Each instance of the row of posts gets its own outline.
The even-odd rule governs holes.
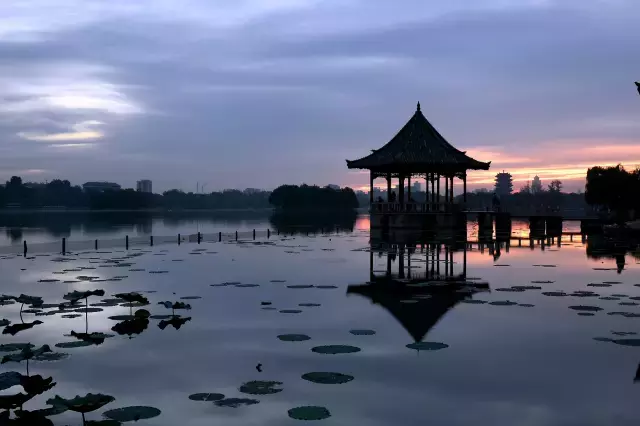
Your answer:
[[[61,250],[63,255],[67,253],[66,244],[66,237],[63,237]],[[26,257],[28,253],[28,245],[26,239],[23,243],[23,256]],[[197,235],[197,243],[200,244],[203,239],[202,233],[198,232]],[[125,247],[128,251],[129,247],[129,237],[127,234],[125,237]],[[154,236],[149,236],[149,242],[150,246],[154,246]],[[98,239],[94,239],[94,249],[97,250],[99,249]],[[178,245],[180,245],[182,240],[181,234],[178,234],[177,239]],[[218,242],[222,242],[222,232],[218,232]],[[256,238],[256,231],[254,228],[252,231],[252,237],[254,241]],[[271,230],[267,228],[267,239],[269,239],[271,235]],[[239,237],[238,231],[235,231],[235,241],[238,241]],[[336,227],[335,231],[337,234],[340,230],[340,228]],[[320,233],[323,234],[325,230],[324,228],[321,228]],[[280,231],[276,229],[276,234],[280,236]],[[305,235],[309,236],[309,231],[307,231]],[[290,235],[294,235],[293,231]]]

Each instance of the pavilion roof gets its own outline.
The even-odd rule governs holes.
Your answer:
[[[491,162],[481,162],[470,157],[464,152],[457,149],[446,141],[421,112],[420,103],[418,103],[416,112],[405,125],[387,144],[364,157],[353,161],[347,160],[347,166],[351,169],[368,169],[377,171],[398,172],[404,171],[416,173],[431,171],[438,172],[460,172],[466,170],[488,170]]]

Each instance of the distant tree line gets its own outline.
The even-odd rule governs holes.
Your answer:
[[[578,214],[579,212],[588,213],[592,210],[585,200],[585,195],[581,193],[568,193],[562,192],[563,183],[559,180],[551,181],[546,190],[541,188],[534,190],[529,183],[525,184],[518,192],[500,197],[500,209],[515,214],[544,213],[549,213],[561,211],[574,211]],[[480,189],[467,194],[467,207],[472,210],[485,210],[493,207],[493,192],[486,189]]]
[[[588,203],[614,215],[617,220],[623,221],[637,218],[637,212],[640,211],[640,168],[630,171],[625,170],[620,164],[614,167],[594,167],[587,170],[587,180],[585,198]]]
[[[358,208],[358,199],[351,188],[333,189],[328,187],[284,185],[272,192],[252,189],[243,191],[233,189],[201,194],[172,189],[161,194],[155,194],[140,192],[131,189],[111,190],[85,190],[81,187],[72,185],[69,181],[57,179],[47,183],[24,183],[20,177],[13,176],[4,186],[0,186],[0,208],[58,208],[104,210],[126,210],[159,209],[169,210],[192,209],[265,209],[273,207],[284,209],[335,209]]]
[[[128,210],[153,209],[253,209],[270,208],[268,199],[271,192],[254,190],[249,191],[227,190],[205,194],[186,193],[176,189],[157,194],[139,192],[132,189],[112,190],[93,190],[85,191],[79,186],[74,186],[67,180],[61,180],[57,179],[47,183],[24,183],[20,177],[13,176],[4,186],[0,186],[0,208],[48,208],[91,209],[95,210],[116,209]]]
[[[356,209],[359,205],[355,192],[351,188],[333,189],[329,187],[323,187],[304,185],[299,186],[295,185],[282,185],[274,190],[269,197],[269,203],[278,209],[287,210],[295,209],[324,210]]]

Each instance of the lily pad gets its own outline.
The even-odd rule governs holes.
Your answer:
[[[267,395],[282,392],[282,388],[278,388],[284,383],[276,381],[249,381],[251,382],[244,383],[239,389],[240,392],[253,395]]]
[[[71,411],[82,413],[86,413],[94,411],[116,400],[112,396],[101,394],[92,394],[90,393],[82,397],[78,396],[71,399],[66,399],[56,395],[54,398],[47,400],[47,404],[55,406],[61,406],[66,408]]]
[[[64,349],[70,348],[74,348],[90,346],[93,344],[91,342],[85,341],[79,340],[81,341],[77,341],[63,342],[55,344],[56,347],[61,348],[66,348]]]
[[[579,312],[578,315],[581,316],[595,316],[595,314],[590,312]]]
[[[300,420],[309,421],[322,420],[331,417],[331,415],[328,409],[324,407],[318,406],[302,406],[288,410],[288,416],[293,419]]]
[[[340,373],[330,372],[310,372],[302,375],[303,379],[314,383],[323,384],[342,384],[347,383],[355,379],[353,376]]]
[[[115,315],[117,316],[112,316],[108,317],[108,319],[116,321],[122,321],[131,320],[137,318],[133,315]]]
[[[518,304],[518,306],[523,307],[529,308],[534,307],[536,306],[532,304]]]
[[[60,316],[63,318],[75,318],[80,317],[83,315],[79,314],[67,314]]]
[[[254,399],[242,398],[227,398],[213,402],[216,406],[221,407],[238,408],[236,407],[258,404],[260,401]]]
[[[588,306],[578,305],[576,306],[569,306],[569,309],[586,312],[597,312],[603,310],[602,308],[595,306]]]
[[[302,312],[302,310],[290,309],[279,310],[280,313],[293,314],[297,314]]]
[[[168,319],[172,317],[172,315],[168,314],[166,315],[152,315],[149,317],[150,319],[159,320],[164,320]]]
[[[221,400],[225,398],[225,395],[220,393],[195,393],[197,394],[193,394],[188,397],[190,400],[197,401],[211,402]]]
[[[153,407],[143,406],[130,406],[104,412],[103,416],[109,419],[124,423],[133,421],[135,422],[156,417],[161,414],[161,410]]]
[[[303,334],[287,334],[283,335],[279,335],[277,336],[279,340],[283,341],[292,342],[297,342],[309,340],[311,339],[311,337],[307,335]]]
[[[546,296],[557,297],[562,297],[567,296],[567,293],[560,291],[554,291],[552,292],[542,292],[542,294]]]
[[[410,349],[414,349],[419,351],[422,350],[435,351],[445,349],[449,347],[447,344],[438,342],[417,342],[406,345],[406,347]]]
[[[10,334],[13,336],[22,331],[33,328],[36,325],[43,324],[43,322],[38,320],[37,320],[30,323],[19,323],[7,326],[4,328],[2,334]]]
[[[299,303],[298,307],[299,306],[304,307],[319,307],[322,305],[318,303]]]
[[[311,285],[288,285],[285,287],[292,289],[305,289],[312,288],[315,286]]]
[[[339,287],[332,285],[316,285],[315,288],[320,289],[336,289]]]
[[[462,303],[473,304],[484,304],[488,302],[483,300],[466,299],[461,301]]]
[[[325,345],[323,346],[318,346],[311,349],[314,352],[322,354],[341,354],[356,353],[361,351],[361,349],[357,347],[348,345]]]
[[[87,313],[91,313],[102,312],[103,310],[102,308],[94,307],[90,307],[86,308],[82,308],[74,309],[75,312]]]
[[[184,297],[180,297],[180,299],[187,300],[193,300],[200,299],[203,297],[199,296],[182,296]]]
[[[508,301],[493,301],[495,302],[491,302],[488,304],[495,306],[513,306],[518,304],[516,302]]]
[[[376,334],[377,333],[373,330],[365,329],[353,329],[349,331],[351,334],[359,336],[368,336]]]

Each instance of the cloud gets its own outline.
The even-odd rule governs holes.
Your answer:
[[[433,4],[417,0],[387,1],[248,0],[232,2],[146,0],[130,3],[89,0],[62,0],[54,6],[43,0],[0,5],[0,152],[0,170],[17,161],[26,167],[65,171],[65,178],[86,182],[98,174],[107,179],[117,177],[130,186],[142,175],[152,177],[155,188],[190,187],[194,181],[209,181],[209,188],[264,186],[269,189],[283,183],[350,183],[366,186],[367,176],[350,175],[343,163],[385,143],[409,119],[419,99],[427,116],[453,145],[492,162],[494,168],[530,170],[552,165],[567,178],[589,161],[617,162],[629,157],[622,148],[577,156],[569,151],[579,142],[580,150],[606,143],[618,145],[636,144],[638,105],[633,70],[640,69],[640,42],[634,17],[640,13],[640,3],[628,0],[584,2],[552,1],[460,0]],[[72,126],[91,120],[101,121],[99,147],[105,156],[85,156],[79,148],[72,163],[53,149],[33,149],[33,144],[18,144],[22,135],[84,139]],[[166,167],[180,168],[180,173],[165,174]],[[542,149],[545,143],[554,141],[554,149]]]
[[[19,136],[25,140],[43,142],[52,142],[75,141],[91,140],[103,138],[104,134],[100,131],[91,128],[95,127],[104,123],[94,120],[92,121],[87,121],[74,125],[71,132],[54,133],[50,134],[26,133],[19,133]],[[87,144],[62,144],[66,146],[87,146]]]

